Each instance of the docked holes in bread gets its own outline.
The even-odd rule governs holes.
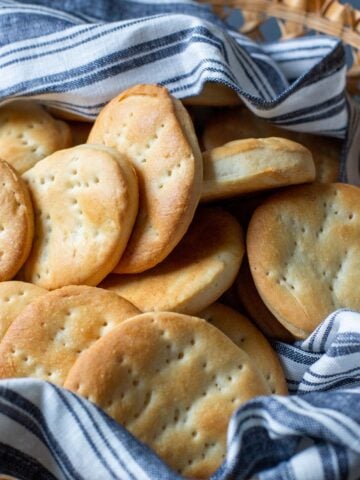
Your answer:
[[[8,281],[4,282],[0,282],[0,341],[14,320],[22,311],[27,305],[37,298],[47,293],[47,290],[44,289],[29,283],[17,281]]]
[[[286,342],[290,342],[294,341],[294,337],[270,311],[265,305],[258,292],[251,274],[247,258],[245,258],[242,264],[238,275],[234,284],[234,288],[236,295],[242,306],[253,321],[266,337]]]
[[[354,186],[343,184],[318,184],[305,186],[293,187],[270,197],[255,212],[250,222],[247,234],[247,249],[250,267],[257,289],[266,305],[276,318],[294,335],[299,338],[305,338],[334,310],[345,307],[356,310],[360,309],[360,298],[357,286],[360,280],[360,189]]]
[[[139,212],[132,235],[125,252],[116,268],[116,273],[138,273],[149,269],[162,261],[174,248],[184,235],[191,222],[200,197],[202,177],[202,158],[190,117],[181,103],[170,95],[165,88],[153,85],[138,85],[127,90],[114,99],[100,112],[88,139],[88,143],[101,143],[115,148],[131,160],[139,177],[139,191],[140,197]]]
[[[138,201],[138,190],[136,174],[130,162],[116,150],[99,145],[83,145],[57,152],[43,160],[23,175],[31,192],[35,213],[35,240],[30,254],[21,273],[22,279],[48,289],[53,289],[72,284],[96,285],[115,267],[124,251],[130,236],[137,213]]]
[[[220,330],[226,335],[238,346],[248,354],[269,385],[272,393],[287,395],[287,386],[283,371],[278,357],[268,341],[256,327],[246,317],[235,310],[227,306],[220,303],[214,303],[198,314],[198,316],[205,319]]]
[[[187,477],[208,478],[222,462],[226,453],[226,432],[231,415],[240,405],[256,395],[270,394],[270,389],[250,358],[221,332],[204,320],[175,313],[156,312],[139,315],[123,323],[81,355],[69,373],[64,386],[95,403],[152,449],[174,470]]]
[[[0,378],[31,377],[49,381],[62,386],[68,372],[79,355],[96,341],[128,318],[141,313],[133,305],[113,293],[95,287],[79,286],[68,286],[45,294],[36,299],[27,306],[11,324],[0,344]]]
[[[154,268],[140,274],[124,275],[111,275],[100,285],[104,288],[112,290],[130,301],[142,311],[174,311],[190,314],[195,314],[218,299],[232,284],[238,272],[244,252],[243,234],[240,226],[230,214],[220,209],[200,208],[197,212],[189,229],[179,244],[165,260]]]
[[[41,105],[31,101],[16,101],[1,107],[0,110],[0,158],[5,160],[14,167],[17,172],[21,174],[34,166],[37,162],[56,151],[72,146],[72,139],[69,126],[63,121],[54,119]]]

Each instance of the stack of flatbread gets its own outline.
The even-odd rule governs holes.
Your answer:
[[[21,101],[0,108],[0,338],[0,378],[33,377],[65,387],[96,404],[156,452],[170,467],[186,477],[209,478],[226,456],[226,432],[231,415],[241,404],[258,395],[287,395],[286,383],[280,362],[268,339],[291,340],[305,338],[332,311],[343,306],[360,310],[360,298],[352,287],[360,278],[360,189],[336,182],[339,168],[339,145],[333,140],[287,132],[260,120],[242,106],[210,113],[197,136],[188,110],[164,88],[156,85],[139,85],[126,90],[104,107],[93,125],[57,120],[40,104]]]

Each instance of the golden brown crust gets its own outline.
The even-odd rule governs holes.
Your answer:
[[[41,288],[33,284],[17,281],[0,282],[0,342],[7,330],[14,320],[26,306],[38,297],[47,293],[47,290]]]
[[[198,314],[198,316],[205,319],[219,329],[233,341],[236,345],[247,353],[263,376],[266,381],[269,385],[272,393],[283,395],[288,393],[287,385],[279,359],[277,355],[267,340],[257,328],[244,316],[235,310],[220,303],[214,303]]]
[[[0,344],[0,378],[23,377],[33,377],[38,378],[62,385],[70,368],[83,350],[128,318],[138,314],[139,310],[129,303],[115,294],[94,287],[78,286],[68,286],[43,295],[28,305],[12,323]]]
[[[319,184],[306,186],[294,187],[271,197],[255,211],[248,228],[247,239],[247,248],[250,267],[257,288],[265,304],[282,324],[297,338],[306,338],[328,314],[342,307],[360,310],[360,298],[354,285],[360,282],[360,189],[346,184]]]
[[[29,254],[31,249],[34,232],[34,226],[33,209],[29,193],[25,184],[15,171],[7,162],[0,160],[0,282],[12,279],[23,265]]]
[[[299,144],[283,138],[271,137],[267,138],[252,138],[234,141],[208,151],[203,154],[204,174],[201,199],[203,202],[218,199],[276,188],[289,185],[310,182],[315,179],[315,168],[311,153],[308,149]]]
[[[111,275],[102,283],[100,287],[112,290],[130,301],[142,311],[173,311],[190,314],[196,313],[212,303],[231,286],[239,269],[244,250],[243,234],[240,226],[230,214],[221,210],[203,208],[198,210],[188,231],[178,245],[163,262],[150,270],[140,274],[124,275]]]
[[[271,137],[282,137],[300,143],[310,150],[312,154],[316,170],[316,180],[323,183],[337,182],[339,174],[341,145],[341,141],[331,138],[318,136],[305,133],[294,132],[277,127],[264,120],[257,117],[245,107],[240,108],[233,108],[224,110],[210,118],[205,126],[202,140],[205,150],[210,150],[232,141],[240,139]]]
[[[62,149],[70,147],[72,143],[71,131],[66,123],[62,121],[54,119],[41,105],[30,101],[15,101],[0,108],[0,156],[15,168],[17,172],[21,174],[34,166],[37,162],[56,151]]]
[[[115,267],[126,247],[137,213],[138,194],[136,174],[129,161],[115,150],[99,145],[83,145],[57,152],[41,161],[24,175],[31,192],[35,210],[36,224],[36,238],[30,255],[21,273],[23,279],[48,289],[53,289],[72,284],[96,285]]]
[[[132,161],[138,174],[140,199],[139,212],[133,232],[126,250],[115,272],[120,273],[136,273],[144,271],[154,266],[165,258],[182,238],[192,219],[200,196],[202,176],[202,159],[191,122],[185,109],[169,95],[165,88],[152,85],[139,85],[127,90],[114,99],[100,112],[88,139],[88,143],[102,143],[116,148]]]
[[[290,342],[294,341],[294,337],[277,319],[266,306],[262,300],[257,290],[254,282],[251,273],[247,258],[245,258],[242,264],[238,275],[235,284],[236,293],[239,300],[251,318],[264,335],[271,339],[275,339],[286,342]]]
[[[232,412],[242,403],[255,396],[269,393],[268,387],[249,357],[217,329],[203,320],[174,313],[157,312],[140,315],[125,322],[95,344],[79,358],[66,379],[65,387],[84,396],[99,406],[141,440],[147,444],[171,467],[183,475],[200,478],[208,478],[220,464],[225,456],[227,426]]]

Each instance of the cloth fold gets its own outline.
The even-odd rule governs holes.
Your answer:
[[[208,7],[189,0],[163,2],[159,0],[103,0],[97,3],[86,0],[52,0],[24,1],[0,0],[0,105],[17,98],[36,99],[48,105],[81,115],[85,119],[94,119],[103,105],[120,91],[136,83],[161,83],[180,99],[198,94],[206,81],[219,82],[232,88],[255,114],[284,128],[344,138],[344,150],[341,167],[341,180],[359,185],[360,117],[359,109],[345,93],[346,71],[344,49],[336,38],[318,36],[260,45],[243,36],[215,16]],[[275,347],[283,363],[291,395],[287,398],[276,396],[256,398],[239,409],[229,423],[227,459],[212,478],[217,480],[258,478],[262,480],[327,480],[360,478],[360,314],[342,309],[330,315],[306,341],[289,345],[276,342]],[[0,472],[21,479],[148,480],[179,479],[157,456],[93,404],[51,384],[31,379],[14,379],[0,382]]]
[[[324,36],[311,37],[261,45],[240,34],[215,16],[208,5],[188,0],[165,2],[157,0],[148,1],[110,0],[98,2],[60,0],[24,1],[0,0],[0,104],[16,98],[35,98],[51,106],[77,114],[88,120],[94,119],[102,107],[120,91],[136,83],[158,83],[164,85],[177,97],[183,98],[199,94],[206,82],[217,82],[228,86],[237,92],[247,106],[257,115],[285,128],[348,139],[341,170],[341,180],[360,184],[358,168],[360,146],[353,140],[360,132],[360,120],[345,95],[345,78],[346,70],[344,50],[338,39]]]
[[[339,310],[327,318],[308,339],[293,346],[276,341],[275,346],[282,362],[292,395],[285,397],[275,395],[255,398],[238,409],[232,417],[228,431],[228,450],[225,462],[211,478],[217,480],[257,478],[261,480],[302,480],[359,479],[360,473],[360,314],[345,310]],[[46,382],[30,379],[0,380],[0,473],[12,475],[22,480],[37,479],[118,480],[176,480],[181,478],[158,459],[154,453],[93,404],[75,394]]]

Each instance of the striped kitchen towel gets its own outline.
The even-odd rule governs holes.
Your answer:
[[[0,0],[0,104],[15,98],[36,98],[50,106],[66,110],[93,120],[103,105],[122,90],[136,83],[158,83],[167,87],[175,96],[182,98],[198,94],[206,81],[219,82],[233,88],[253,112],[284,128],[339,137],[346,140],[341,171],[341,180],[360,184],[359,161],[359,144],[360,126],[359,109],[355,108],[345,92],[345,74],[346,70],[344,50],[338,39],[322,36],[302,38],[279,43],[260,45],[241,35],[214,15],[209,6],[188,0],[139,0],[135,1],[121,0],[48,0],[26,1]]]
[[[121,90],[136,83],[161,83],[179,98],[198,94],[206,81],[220,82],[234,89],[249,108],[258,115],[284,128],[344,138],[344,151],[341,173],[341,180],[359,184],[360,110],[345,94],[345,60],[343,47],[336,39],[323,36],[291,40],[281,43],[259,45],[238,33],[213,15],[208,7],[188,0],[153,1],[99,0],[52,0],[24,1],[0,0],[0,105],[16,98],[35,98],[49,105],[93,119],[104,104]],[[213,476],[214,480],[258,478],[262,480],[327,480],[360,478],[360,314],[342,310],[333,314],[305,341],[290,345],[277,342],[276,347],[283,362],[291,394],[288,398],[275,396],[257,398],[240,408],[233,416],[228,433],[228,452],[225,462]],[[179,479],[153,453],[97,408],[85,400],[46,382],[17,379],[0,382],[0,473],[20,479],[148,480]]]
[[[211,478],[215,480],[243,480],[256,478],[260,480],[354,480],[360,478],[360,314],[340,309],[327,318],[308,339],[292,346],[278,342],[276,347],[283,364],[291,395],[287,397],[278,396],[258,397],[244,405],[233,415],[228,432],[228,450],[225,462]],[[0,472],[22,480],[115,480],[180,480],[180,476],[166,467],[150,450],[94,405],[70,392],[46,382],[27,379],[0,380]]]

